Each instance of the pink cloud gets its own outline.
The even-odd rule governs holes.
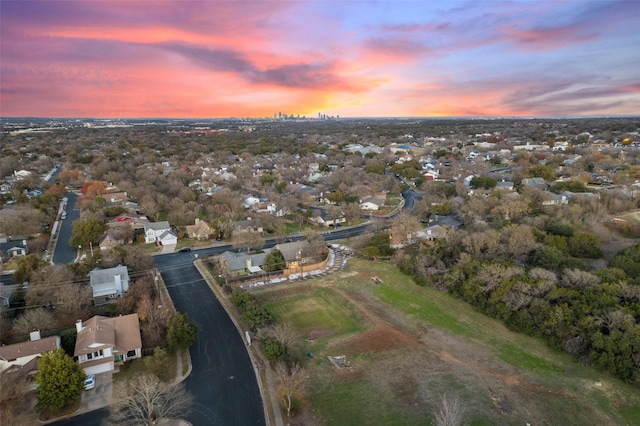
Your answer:
[[[567,47],[575,44],[579,44],[595,40],[598,36],[593,32],[585,33],[583,28],[578,25],[570,25],[566,26],[540,28],[524,29],[503,26],[496,29],[504,37],[503,41],[509,42],[515,44],[520,47],[530,50],[549,50]]]

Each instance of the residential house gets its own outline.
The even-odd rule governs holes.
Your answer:
[[[102,199],[103,197],[106,201],[107,205],[121,205],[126,202],[128,201],[128,199],[127,192],[111,192],[113,193],[108,193],[102,194]]]
[[[567,195],[561,194],[556,194],[551,192],[545,191],[544,193],[546,199],[540,203],[544,206],[559,206],[568,204],[568,199]]]
[[[13,344],[0,346],[0,372],[4,372],[12,368],[19,369],[24,369],[24,373],[37,369],[37,360],[43,354],[54,350],[60,347],[60,336],[53,336],[42,338],[39,331],[30,332],[30,341]]]
[[[90,287],[92,288],[94,301],[95,305],[106,303],[109,299],[113,299],[121,296],[128,291],[130,279],[128,273],[127,267],[119,264],[118,266],[106,269],[96,268],[89,272]]]
[[[546,181],[542,178],[538,177],[533,177],[535,178],[528,178],[522,179],[522,185],[525,187],[534,188],[538,189],[543,190],[547,189],[547,185]]]
[[[502,180],[496,183],[496,187],[494,187],[498,190],[507,191],[513,191],[514,189],[514,182],[510,181]]]
[[[309,220],[315,223],[319,226],[328,227],[341,226],[347,221],[343,212],[340,212],[339,215],[333,217],[328,213],[326,209],[317,207],[309,207],[312,212],[312,216]]]
[[[198,218],[195,219],[195,224],[186,226],[186,232],[188,237],[192,239],[201,240],[208,240],[210,235],[214,232],[213,228],[205,221]]]
[[[125,244],[127,241],[125,241],[125,237],[129,232],[132,236],[134,234],[131,232],[128,224],[108,224],[108,229],[99,242],[99,246],[101,250],[110,250],[117,246]]]
[[[292,268],[313,263],[314,259],[313,252],[310,243],[306,240],[292,242],[279,244],[273,247],[273,250],[278,250],[282,253],[286,263],[286,268]]]
[[[360,208],[363,210],[376,211],[383,207],[386,201],[386,197],[380,196],[372,196],[366,197],[360,200]]]
[[[106,224],[109,226],[116,226],[122,224],[128,224],[131,228],[135,234],[144,234],[145,230],[145,225],[151,223],[147,217],[143,215],[132,213],[122,213],[112,220]]]
[[[425,179],[428,180],[434,180],[439,179],[439,171],[434,169],[433,170],[429,170],[425,171],[422,173]]]
[[[263,252],[255,254],[237,253],[236,252],[226,251],[219,255],[217,259],[229,275],[241,275],[247,273],[253,274],[262,272],[262,268],[266,257],[270,251],[269,248]]]
[[[243,208],[248,209],[250,208],[261,201],[258,197],[247,195],[242,195],[242,204]]]
[[[76,324],[77,335],[74,355],[86,374],[96,374],[115,370],[115,366],[123,363],[131,359],[140,358],[142,346],[138,313],[110,318],[101,316],[94,316],[83,324],[82,320],[78,320]]]
[[[22,180],[30,176],[33,173],[30,171],[24,170],[20,170],[18,171],[14,171],[14,177],[16,181]]]
[[[260,202],[253,205],[253,211],[257,213],[267,213],[277,217],[282,217],[289,213],[288,209],[284,208],[278,209],[276,202]]]
[[[165,221],[159,222],[152,222],[146,223],[144,227],[145,235],[145,243],[154,243],[158,244],[165,245],[177,244],[177,236],[171,229],[169,222]]]
[[[7,258],[14,258],[22,256],[26,256],[28,253],[28,249],[26,240],[21,240],[19,241],[12,241],[0,243],[0,251],[7,254],[6,255]]]
[[[116,246],[131,243],[135,240],[138,235],[143,235],[146,223],[150,223],[146,216],[130,213],[123,213],[107,223],[108,228],[107,231],[100,241],[98,246],[103,250],[109,250]]]
[[[264,232],[264,228],[259,220],[253,220],[250,216],[247,220],[236,222],[235,227],[235,232],[247,232],[258,233],[262,234]]]
[[[446,236],[446,228],[440,225],[433,225],[420,230],[415,233],[416,238],[426,241],[434,242],[437,239],[444,239]]]

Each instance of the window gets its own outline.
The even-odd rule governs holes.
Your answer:
[[[93,354],[91,353],[89,353],[86,355],[88,360],[94,359],[93,358]]]

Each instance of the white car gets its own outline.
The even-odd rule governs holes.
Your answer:
[[[94,388],[95,386],[95,375],[89,375],[85,380],[84,384],[85,386],[85,390],[90,390]]]

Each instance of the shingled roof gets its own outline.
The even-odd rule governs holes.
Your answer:
[[[0,359],[7,361],[12,361],[26,356],[35,355],[47,352],[52,351],[59,347],[59,336],[50,336],[38,340],[19,343],[10,345],[0,346]]]
[[[125,352],[142,347],[139,324],[138,313],[111,318],[100,316],[95,316],[88,320],[83,326],[77,337],[74,356],[77,356],[93,352],[110,347],[119,352]]]

